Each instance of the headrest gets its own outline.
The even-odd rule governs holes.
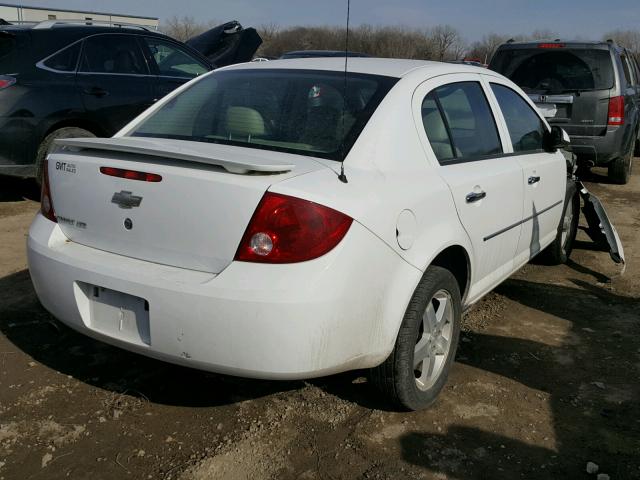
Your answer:
[[[439,111],[437,110],[432,110],[427,112],[423,110],[423,119],[424,127],[428,137],[431,142],[444,142],[449,143],[449,138],[443,121]]]
[[[227,132],[233,136],[249,137],[254,136],[264,136],[266,133],[265,123],[261,114],[256,110],[251,108],[236,106],[232,106],[227,109],[226,124]]]

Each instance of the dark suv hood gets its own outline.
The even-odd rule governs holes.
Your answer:
[[[244,29],[238,21],[232,21],[213,28],[201,34],[186,41],[185,43],[207,57],[213,64],[215,68],[250,61],[253,57],[258,48],[262,43],[262,39],[254,28],[248,28]]]

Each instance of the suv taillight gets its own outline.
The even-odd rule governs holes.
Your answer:
[[[625,108],[624,101],[624,97],[620,96],[610,98],[608,110],[608,126],[618,126],[624,124]]]
[[[352,218],[335,210],[309,201],[285,195],[267,192],[260,202],[249,223],[234,259],[239,261],[282,264],[306,261],[322,256],[334,248],[343,238],[351,226]]]
[[[43,172],[42,182],[41,197],[41,212],[43,216],[53,222],[57,223],[57,219],[55,213],[52,199],[51,194],[49,182],[48,165],[48,161],[45,159],[42,166]]]
[[[16,83],[16,79],[13,77],[5,75],[0,75],[0,90],[4,89]]]

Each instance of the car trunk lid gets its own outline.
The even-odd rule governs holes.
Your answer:
[[[235,20],[218,26],[204,32],[186,41],[186,44],[193,48],[208,58],[212,63],[215,69],[217,68],[238,63],[249,62],[259,47],[262,43],[262,39],[254,28],[243,28],[238,21]]]
[[[223,145],[178,140],[133,138],[107,139],[64,139],[48,158],[51,193],[58,222],[63,232],[71,241],[102,250],[143,260],[195,270],[219,273],[232,261],[246,227],[257,205],[265,192],[272,184],[325,167],[309,157]],[[130,173],[124,179],[118,172],[136,172],[155,175],[147,177]]]

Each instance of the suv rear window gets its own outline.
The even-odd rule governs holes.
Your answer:
[[[498,51],[491,62],[490,68],[506,76],[528,93],[543,94],[555,94],[579,91],[600,90],[611,89],[614,84],[614,74],[612,58],[609,50],[558,48],[551,49],[537,48],[506,48]]]
[[[374,111],[397,79],[379,76],[349,73],[345,87],[345,74],[340,72],[272,69],[248,69],[216,72],[196,82],[161,108],[132,132],[131,136],[143,136],[235,145],[246,147],[305,154],[342,161]]]

